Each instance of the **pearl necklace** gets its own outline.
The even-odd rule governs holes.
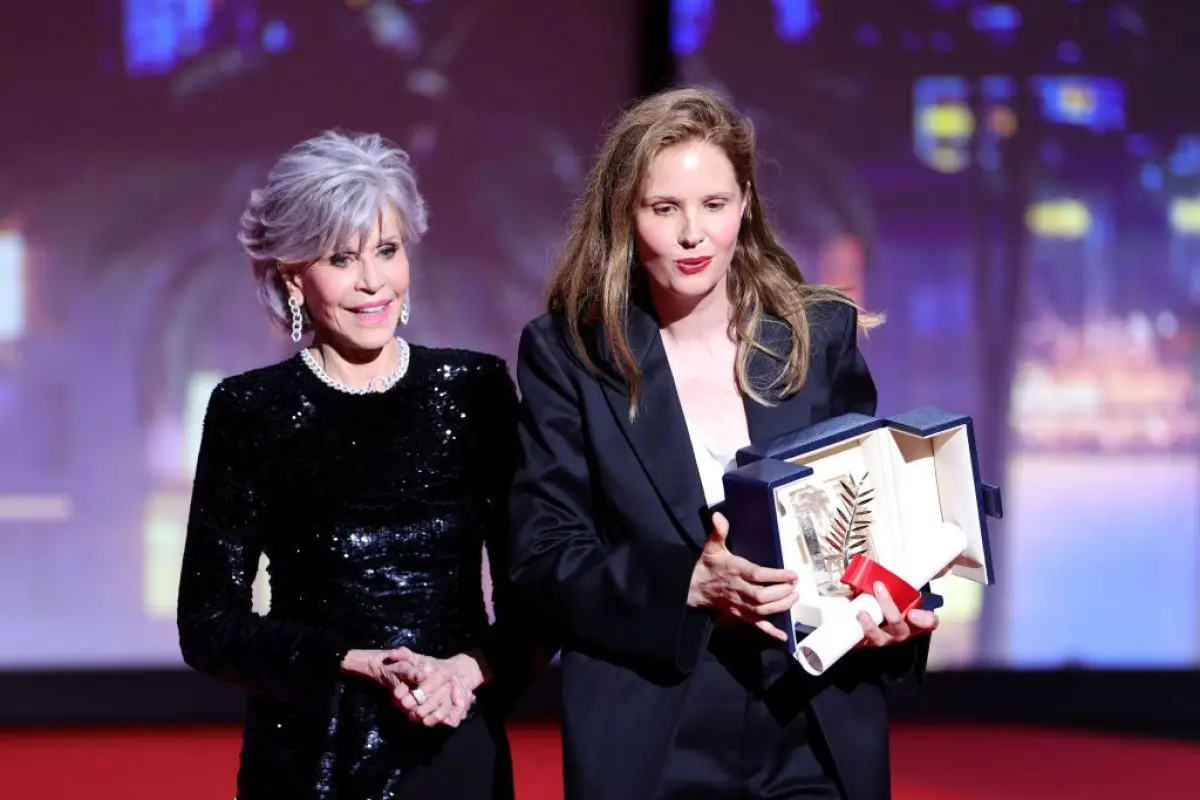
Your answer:
[[[395,338],[399,350],[397,367],[391,375],[383,376],[372,379],[365,387],[351,387],[329,376],[317,362],[307,347],[300,351],[301,358],[318,379],[331,388],[344,393],[355,395],[364,395],[374,393],[383,393],[388,391],[405,376],[409,365],[410,355],[410,348],[408,343],[400,337]]]

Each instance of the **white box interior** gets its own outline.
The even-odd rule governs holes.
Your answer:
[[[799,521],[791,506],[792,492],[820,490],[829,493],[843,476],[861,477],[865,473],[874,491],[872,515],[868,533],[871,557],[885,567],[900,563],[914,539],[944,522],[958,525],[966,533],[968,547],[950,572],[978,583],[986,583],[982,534],[966,426],[958,426],[926,438],[885,427],[790,460],[812,468],[813,475],[776,489],[775,496],[784,566],[799,574],[799,600],[792,610],[793,622],[812,627],[820,625],[825,612],[848,603],[850,598],[818,594],[818,569],[803,543]]]

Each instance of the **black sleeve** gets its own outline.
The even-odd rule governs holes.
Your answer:
[[[301,624],[254,614],[251,589],[258,567],[263,529],[271,500],[262,466],[268,443],[258,442],[261,432],[235,392],[222,382],[212,393],[205,417],[191,501],[177,607],[177,624],[183,660],[194,669],[288,703],[314,710],[329,710],[341,689],[341,663],[348,649],[336,636]]]
[[[481,497],[486,517],[486,548],[491,581],[494,622],[483,648],[483,654],[492,673],[492,683],[508,704],[515,701],[558,648],[548,622],[534,607],[522,602],[514,590],[507,571],[511,563],[508,502],[518,456],[517,419],[519,408],[515,388],[502,362],[498,362],[488,375],[475,401],[481,423]]]
[[[518,437],[521,454],[511,496],[511,575],[514,582],[577,641],[629,663],[675,674],[692,668],[711,623],[709,614],[687,606],[691,577],[700,554],[688,545],[629,537],[615,544],[602,541],[595,528],[596,505],[589,476],[595,450],[584,438],[578,391],[564,372],[562,360],[531,325],[523,333],[519,349],[518,380],[523,398]]]
[[[847,306],[846,324],[840,335],[840,345],[831,383],[832,389],[832,414],[858,413],[873,417],[877,412],[877,390],[865,360],[857,344],[857,313]],[[924,682],[931,636],[923,635],[903,643],[885,648],[864,648],[858,652],[863,656],[871,659],[881,669],[884,682],[897,693],[910,694],[919,691]]]

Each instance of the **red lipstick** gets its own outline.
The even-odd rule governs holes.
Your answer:
[[[675,264],[680,271],[687,275],[697,274],[703,271],[708,267],[712,260],[711,256],[699,257],[675,260]]]

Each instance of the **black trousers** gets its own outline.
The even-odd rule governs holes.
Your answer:
[[[843,799],[832,762],[819,731],[802,704],[777,692],[762,692],[763,674],[758,652],[740,635],[717,632],[709,649],[695,668],[677,733],[666,762],[657,800],[709,800],[809,798]]]
[[[514,800],[513,766],[503,718],[497,714],[481,714],[468,720],[447,739],[445,746],[432,762],[417,769],[405,779],[398,792],[390,796],[398,800]]]

